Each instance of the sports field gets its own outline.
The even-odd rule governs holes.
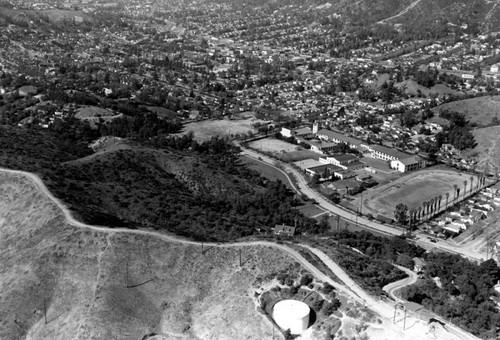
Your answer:
[[[314,159],[318,159],[320,155],[301,146],[293,144],[274,138],[266,138],[254,141],[248,145],[258,151],[270,154],[279,159],[286,162],[293,162],[311,158]]]
[[[467,181],[467,194],[469,194],[471,178],[471,174],[466,174],[451,170],[424,170],[409,174],[387,184],[371,189],[364,193],[363,198],[362,213],[376,216],[380,214],[392,218],[396,207],[400,203],[407,205],[409,209],[418,208],[424,202],[441,195],[442,196],[441,209],[444,209],[446,202],[446,193],[449,193],[449,206],[454,198],[454,185],[457,185],[460,190],[460,195],[459,199],[462,200],[464,191],[464,181]],[[477,178],[473,175],[473,182],[475,187]],[[353,203],[359,205],[359,197]]]

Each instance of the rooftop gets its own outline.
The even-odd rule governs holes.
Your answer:
[[[401,160],[407,158],[412,156],[410,155],[405,153],[391,148],[380,145],[372,145],[371,148],[375,151],[385,154],[386,154]]]

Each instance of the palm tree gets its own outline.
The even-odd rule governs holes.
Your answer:
[[[409,226],[411,227],[413,223],[414,217],[414,210],[412,209],[413,210],[409,210]]]
[[[455,201],[457,195],[457,191],[458,185],[456,184],[453,185],[454,189],[454,194],[453,201]]]
[[[438,211],[440,211],[441,202],[443,197],[441,196],[443,195],[439,195],[438,198]]]
[[[473,182],[474,176],[470,176],[470,196],[472,196]]]
[[[464,180],[463,184],[464,182],[464,191],[463,198],[465,199],[466,192],[466,188],[468,181],[466,180]]]
[[[446,204],[445,208],[447,208],[448,204],[448,202],[450,194],[449,192],[446,192]]]

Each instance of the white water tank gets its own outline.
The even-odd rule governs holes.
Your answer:
[[[308,328],[309,322],[310,309],[308,305],[300,301],[294,300],[282,300],[275,304],[273,308],[273,317],[277,325],[285,331],[289,329],[292,334],[301,334]]]

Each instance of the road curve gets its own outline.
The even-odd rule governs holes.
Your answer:
[[[395,293],[398,290],[406,286],[412,285],[418,281],[418,276],[416,273],[409,269],[401,266],[395,265],[398,268],[408,274],[408,277],[398,281],[390,283],[382,288],[385,291],[396,301],[399,302],[404,302],[404,300],[398,297]]]
[[[258,160],[272,166],[285,174],[291,183],[290,174],[297,179],[297,183],[294,187],[294,189],[312,199],[316,200],[323,209],[332,213],[340,216],[346,220],[352,220],[354,217],[352,212],[340,206],[333,204],[321,196],[316,191],[309,187],[306,181],[296,169],[286,163],[281,163],[284,169],[275,166],[276,161],[265,155],[259,153],[251,149],[238,145],[242,149],[242,154]],[[452,253],[461,255],[475,261],[484,259],[484,255],[476,251],[458,247],[443,240],[436,243],[431,243],[426,236],[420,235],[416,235],[418,236],[412,241],[425,248],[435,248]],[[362,216],[357,216],[357,223],[358,225],[369,230],[373,230],[379,233],[395,236],[401,236],[402,230],[382,224],[373,220],[368,219]]]
[[[167,235],[157,231],[129,229],[125,228],[112,228],[103,226],[89,225],[76,220],[64,203],[54,196],[39,177],[35,174],[18,170],[0,168],[1,171],[26,177],[62,211],[68,224],[78,228],[82,228],[89,229],[105,233],[126,233],[130,234],[152,236],[168,242],[190,245],[196,245],[201,246],[202,242],[198,242],[171,235]],[[247,241],[235,243],[225,243],[203,242],[204,247],[216,247],[229,248],[251,246],[265,246],[277,248],[287,253],[308,270],[319,280],[330,283],[331,285],[344,292],[357,301],[362,302],[360,298],[350,290],[334,281],[319,270],[296,251],[284,245],[266,241]]]
[[[317,279],[330,284],[340,291],[346,293],[349,297],[358,302],[365,305],[384,318],[389,319],[393,309],[393,307],[386,303],[375,299],[368,294],[358,285],[329,257],[321,251],[312,247],[305,246],[323,261],[335,275],[341,279],[349,288],[339,284],[323,273],[296,251],[284,245],[266,241],[249,241],[245,242],[220,244],[211,242],[202,244],[209,247],[221,247],[228,248],[232,247],[259,246],[265,246],[277,248],[285,252],[301,264],[314,275]],[[197,245],[201,246],[202,243],[181,238],[176,236],[166,235],[156,231],[144,230],[137,230],[122,228],[111,228],[103,226],[88,225],[74,219],[69,209],[57,198],[51,193],[40,178],[35,174],[18,170],[5,169],[0,167],[0,171],[25,176],[62,211],[68,224],[78,228],[90,229],[109,234],[122,233],[151,236],[170,242],[191,245]],[[454,332],[460,339],[469,340],[479,340],[471,334],[457,327],[450,325]]]

